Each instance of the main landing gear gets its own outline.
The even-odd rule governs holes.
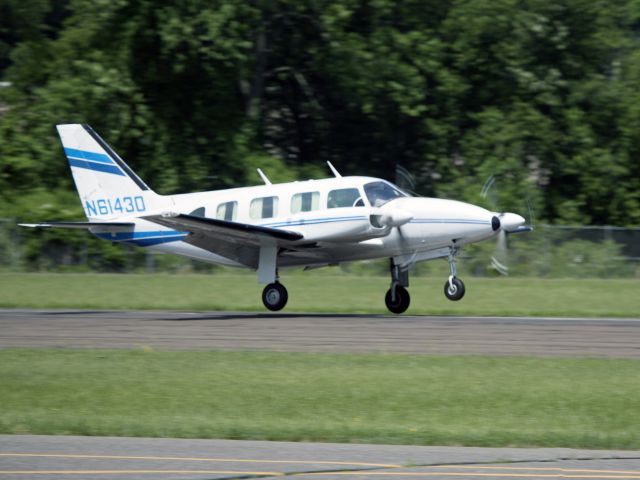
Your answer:
[[[285,287],[279,281],[277,266],[278,247],[274,245],[267,245],[260,248],[258,264],[258,279],[259,283],[267,284],[262,293],[262,300],[265,307],[272,311],[278,311],[285,307],[288,300],[288,293]]]
[[[272,311],[278,311],[285,307],[288,300],[288,294],[287,289],[277,281],[276,282],[268,284],[264,289],[262,293],[262,300],[265,307]]]
[[[408,308],[410,304],[410,297],[409,293],[405,287],[409,287],[409,275],[407,269],[403,270],[391,259],[390,264],[390,271],[392,279],[391,285],[385,296],[385,303],[387,307],[392,313],[399,314],[405,312]]]

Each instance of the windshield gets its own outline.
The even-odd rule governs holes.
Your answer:
[[[378,181],[376,182],[372,182],[364,185],[364,189],[367,197],[371,205],[375,207],[379,207],[396,198],[408,196],[398,188],[386,182]]]

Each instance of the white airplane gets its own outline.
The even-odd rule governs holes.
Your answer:
[[[334,178],[274,184],[258,169],[265,185],[204,192],[161,196],[152,191],[102,139],[89,125],[69,124],[57,127],[87,219],[79,222],[48,222],[21,226],[45,228],[55,227],[86,229],[98,237],[112,242],[133,244],[158,252],[171,253],[216,264],[249,268],[257,271],[259,283],[267,284],[261,295],[266,309],[280,311],[288,301],[287,289],[279,282],[279,267],[304,267],[308,269],[359,260],[390,258],[391,285],[385,296],[386,307],[393,313],[402,313],[409,307],[409,268],[418,262],[446,257],[450,266],[450,275],[444,285],[444,294],[451,300],[459,300],[465,295],[465,285],[456,274],[456,257],[462,246],[508,233],[528,231],[524,218],[514,213],[491,212],[481,207],[459,201],[411,196],[396,186],[382,179],[358,176],[344,177],[328,162]]]

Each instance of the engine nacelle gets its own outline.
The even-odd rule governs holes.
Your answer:
[[[382,214],[379,209],[373,209],[365,207],[351,207],[347,208],[331,209],[301,216],[278,226],[282,228],[304,234],[304,242],[359,242],[365,240],[387,236],[390,232],[392,227],[373,220]]]

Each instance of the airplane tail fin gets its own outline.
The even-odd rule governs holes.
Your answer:
[[[104,220],[122,217],[137,216],[142,213],[148,213],[156,208],[159,196],[149,188],[113,150],[89,125],[75,124],[64,124],[57,127],[72,173],[77,190],[88,220]]]

